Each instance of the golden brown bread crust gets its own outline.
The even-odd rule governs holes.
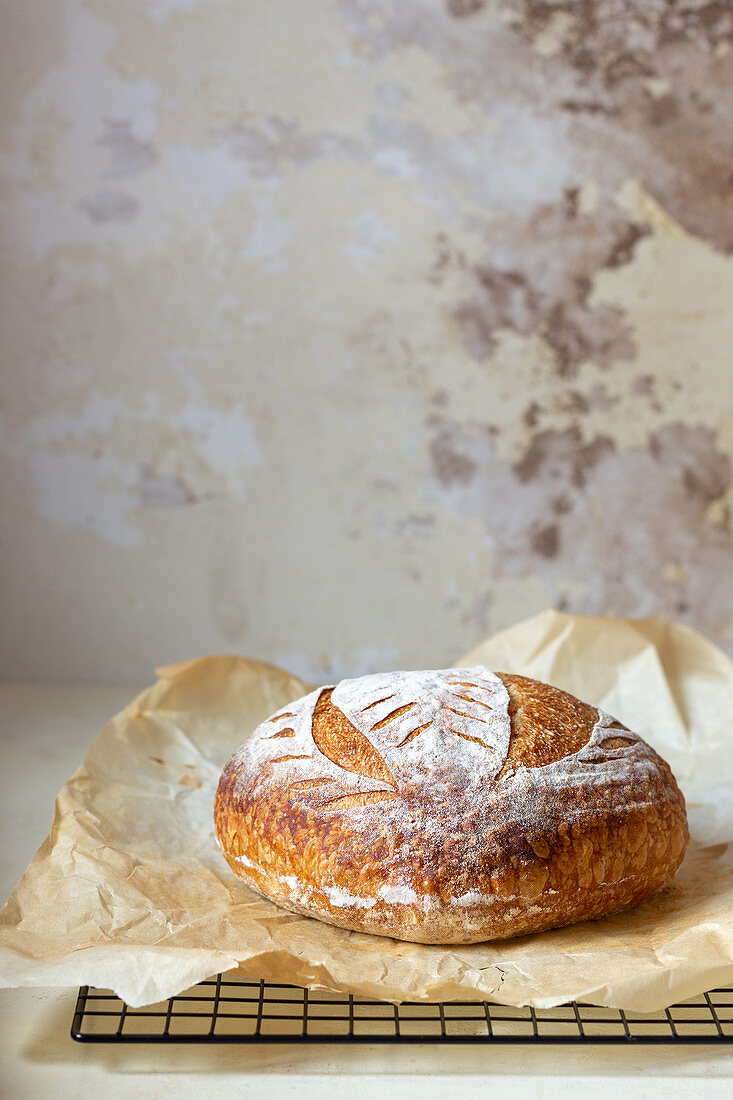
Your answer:
[[[230,868],[254,889],[284,907],[347,928],[420,942],[456,943],[514,936],[597,917],[645,900],[672,878],[684,855],[688,839],[684,801],[667,764],[645,742],[601,712],[558,689],[521,676],[472,669],[420,674],[394,674],[401,682],[371,677],[343,683],[335,689],[354,722],[333,702],[334,689],[326,688],[292,704],[260,726],[223,769],[215,804],[216,833]],[[413,678],[432,677],[430,689]]]

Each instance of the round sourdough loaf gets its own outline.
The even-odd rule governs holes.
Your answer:
[[[372,675],[316,690],[267,719],[234,754],[222,772],[215,803],[216,834],[230,868],[251,888],[286,909],[349,929],[424,943],[465,943],[516,936],[600,916],[639,903],[670,881],[682,860],[688,840],[685,803],[667,764],[647,743],[605,713],[546,683],[481,667]]]

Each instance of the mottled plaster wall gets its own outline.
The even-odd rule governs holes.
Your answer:
[[[128,680],[149,677],[154,664],[207,651],[259,654],[315,680],[387,666],[444,664],[492,631],[550,605],[574,611],[674,616],[733,649],[731,482],[733,425],[733,13],[730,4],[695,0],[579,0],[575,3],[396,0],[37,0],[3,6],[2,137],[4,248],[2,307],[2,669],[5,674]]]

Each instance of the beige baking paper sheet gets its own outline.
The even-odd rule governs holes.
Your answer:
[[[273,666],[234,657],[210,657],[159,669],[159,679],[105,726],[83,763],[58,796],[52,830],[0,914],[0,983],[8,986],[89,985],[113,989],[133,1007],[160,1001],[215,973],[239,966],[243,975],[394,1000],[488,999],[511,1005],[553,1006],[573,998],[638,1011],[655,1010],[733,979],[733,663],[690,629],[660,621],[581,617],[548,611],[492,638],[455,664],[482,664],[552,682],[609,711],[646,738],[669,761],[688,800],[692,842],[676,880],[641,907],[601,920],[514,940],[455,947],[417,945],[338,929],[285,911],[249,891],[230,871],[215,844],[211,808],[220,768],[234,749],[263,718],[305,692],[309,686]]]

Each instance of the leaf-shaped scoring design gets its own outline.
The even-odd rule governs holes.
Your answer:
[[[320,728],[319,718],[323,715],[332,694],[330,689],[324,689],[315,707],[313,723],[313,741],[322,754],[347,771],[394,785],[394,780],[387,766],[379,753],[359,729],[343,730],[342,723],[326,721],[325,729]]]
[[[327,723],[316,732],[315,714],[329,699],[332,688],[317,690],[289,705],[288,709],[264,720],[237,752],[245,775],[256,775],[256,782],[270,783],[273,779],[297,796],[307,794],[310,804],[330,808],[363,808],[385,799],[396,797],[395,781],[379,751],[358,730],[338,728],[343,723]]]
[[[510,739],[509,698],[503,682],[492,672],[482,666],[472,668],[413,672],[397,672],[343,681],[334,689],[331,699],[355,727],[384,751],[391,767],[400,751],[414,745],[422,754],[440,751],[461,752],[461,742],[481,747],[484,768],[495,774],[501,766],[507,753]]]

